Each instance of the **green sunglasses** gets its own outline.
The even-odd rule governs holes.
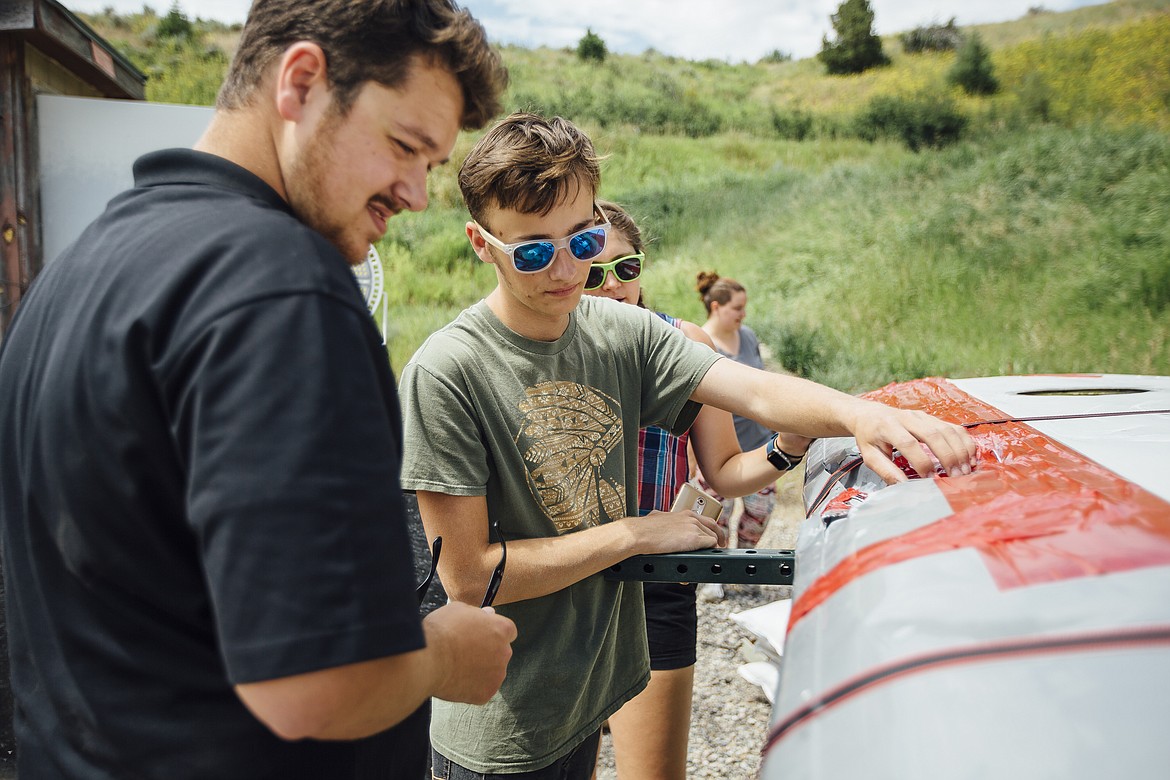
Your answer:
[[[607,274],[611,272],[618,281],[624,283],[633,281],[639,278],[642,268],[644,253],[636,253],[618,258],[608,263],[595,263],[591,266],[583,289],[590,290],[597,289],[604,284]]]

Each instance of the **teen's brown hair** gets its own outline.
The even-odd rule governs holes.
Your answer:
[[[483,215],[488,207],[511,209],[527,214],[545,215],[580,188],[587,188],[595,195],[600,185],[600,161],[589,138],[571,122],[560,117],[546,118],[531,113],[517,112],[500,121],[472,149],[461,167],[458,179],[463,198],[472,218],[490,230],[490,226],[483,222]]]

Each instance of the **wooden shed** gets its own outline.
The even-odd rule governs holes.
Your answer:
[[[0,146],[3,164],[0,168],[0,340],[25,290],[44,264],[40,214],[39,156],[35,96],[44,94],[141,100],[145,97],[145,76],[62,4],[53,0],[4,0],[0,5]]]

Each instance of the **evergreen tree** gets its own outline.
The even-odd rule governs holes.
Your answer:
[[[193,34],[193,28],[188,18],[183,12],[177,0],[173,4],[168,14],[158,23],[158,37],[169,38],[179,38],[190,39]]]
[[[969,95],[990,95],[998,91],[999,83],[994,75],[989,53],[977,33],[972,33],[964,41],[956,56],[955,62],[947,76],[949,83],[959,86]]]
[[[883,52],[880,38],[873,31],[874,12],[868,0],[845,0],[830,18],[837,37],[833,43],[825,37],[818,57],[826,66],[829,74],[840,74],[859,73],[873,67],[887,65],[890,61]]]
[[[580,39],[577,49],[577,54],[580,59],[585,60],[595,60],[602,63],[606,58],[607,54],[607,48],[604,40],[590,29],[587,28],[587,33]]]

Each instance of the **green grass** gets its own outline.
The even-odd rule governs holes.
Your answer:
[[[774,330],[814,331],[823,343],[824,359],[814,378],[849,390],[927,374],[964,375],[1084,371],[1164,373],[1170,364],[1170,319],[1164,292],[1158,295],[1149,280],[1165,279],[1170,247],[1170,196],[1164,186],[1170,172],[1170,138],[1156,133],[1049,129],[901,160],[877,160],[853,170],[848,178],[821,177],[808,189],[820,203],[814,209],[778,224],[773,241],[792,247],[803,262],[777,259],[758,276],[767,291],[766,279],[804,273],[814,261],[830,271],[816,274],[791,295],[774,297],[775,305],[807,313],[804,318],[780,315],[766,324]],[[849,215],[850,225],[843,230],[841,215]]]
[[[604,64],[581,62],[571,50],[503,48],[513,79],[506,106],[566,114],[589,132],[606,158],[602,195],[628,205],[651,239],[645,285],[651,305],[701,323],[704,313],[692,285],[697,271],[711,269],[744,282],[750,293],[749,322],[785,367],[847,391],[925,375],[963,376],[1037,372],[1170,373],[1170,54],[1170,0],[1118,0],[1112,3],[978,27],[1003,89],[993,97],[969,98],[944,84],[953,53],[906,55],[894,35],[884,40],[893,65],[850,77],[827,77],[817,60],[733,65],[647,53],[610,56]],[[469,252],[455,170],[478,135],[463,135],[448,166],[432,177],[428,211],[396,218],[379,248],[386,264],[389,354],[399,370],[426,336],[495,287],[494,272]],[[197,21],[198,36],[184,43],[157,39],[155,14],[85,17],[151,75],[149,99],[209,103],[239,30]],[[859,141],[857,119],[881,95],[926,103],[950,100],[969,121],[962,142],[913,154],[896,141]]]
[[[1093,5],[1058,13],[1028,14],[1016,20],[999,23],[972,26],[971,29],[979,32],[985,44],[992,48],[1000,49],[1038,38],[1074,34],[1087,29],[1100,29],[1129,24],[1170,10],[1170,4],[1163,0],[1116,0],[1112,2]]]
[[[1123,121],[1165,128],[1170,110],[1170,61],[1170,0],[1118,0],[1067,12],[1030,14],[1013,21],[975,27],[989,48],[1003,90],[995,97],[967,98],[945,82],[954,53],[905,54],[896,34],[883,40],[893,65],[850,76],[828,76],[816,58],[777,63],[733,64],[716,60],[694,61],[650,51],[637,55],[610,55],[604,63],[581,61],[572,49],[501,47],[513,81],[504,101],[508,110],[524,109],[560,115],[601,128],[699,138],[731,132],[761,137],[828,138],[856,135],[855,119],[875,96],[931,94],[952,95],[972,120],[972,128],[998,127],[1022,112],[1031,121],[1039,103],[1052,104],[1056,119],[1068,125],[1111,118],[1121,109],[1136,107]],[[213,99],[239,34],[238,28],[196,20],[192,39],[160,39],[156,13],[81,15],[148,75],[147,99],[169,102],[209,104]]]
[[[650,305],[701,323],[704,313],[692,283],[698,270],[711,269],[742,282],[749,291],[749,322],[786,367],[850,392],[924,375],[970,376],[1009,373],[1088,372],[1165,373],[1170,365],[1170,188],[1170,136],[1156,131],[1044,127],[915,154],[897,145],[843,141],[789,142],[725,136],[703,139],[640,137],[595,131],[597,146],[611,155],[605,166],[602,195],[627,203],[651,239],[644,285]],[[393,299],[393,362],[399,369],[427,333],[494,287],[494,274],[466,248],[461,210],[437,208],[399,219],[382,251],[410,269],[394,281],[411,294]],[[441,230],[455,237],[438,245],[433,260],[424,244]]]

